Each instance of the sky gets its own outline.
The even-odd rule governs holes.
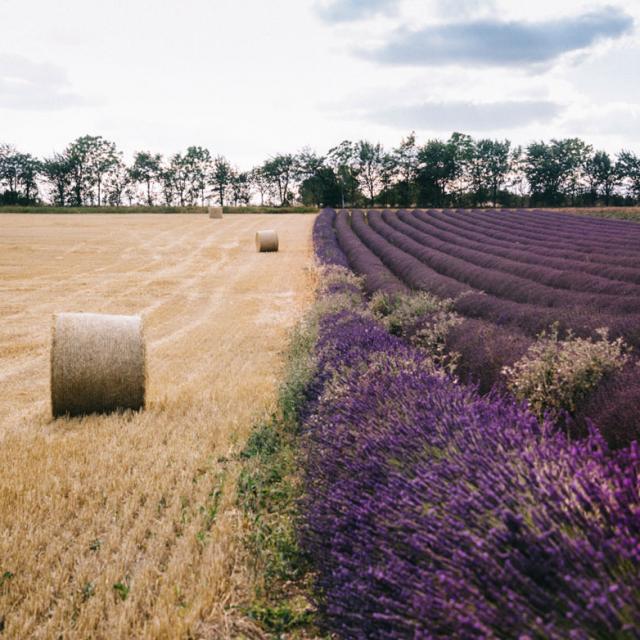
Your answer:
[[[170,154],[201,144],[246,170],[278,152],[296,152],[306,146],[323,153],[344,139],[366,139],[392,147],[413,130],[421,142],[460,131],[478,137],[507,138],[523,146],[534,140],[579,136],[597,148],[614,153],[624,148],[640,152],[640,0],[537,0],[533,3],[509,0],[161,0],[0,0],[0,140],[39,156],[51,155],[82,134],[101,135],[116,142],[127,158],[139,149]]]

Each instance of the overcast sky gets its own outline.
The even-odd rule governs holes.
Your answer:
[[[141,148],[170,154],[197,143],[245,168],[277,152],[295,152],[307,144],[321,152],[344,139],[365,138],[392,146],[413,129],[420,140],[448,136],[454,129],[478,136],[507,137],[518,143],[564,136],[579,136],[611,153],[625,147],[640,152],[640,0],[585,1],[579,0],[537,0],[532,3],[510,0],[117,0],[0,0],[0,139],[39,156],[62,150],[69,141],[83,134],[102,135],[114,141],[128,155]]]

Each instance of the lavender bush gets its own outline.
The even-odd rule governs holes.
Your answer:
[[[318,215],[314,223],[312,236],[315,254],[319,262],[324,265],[334,265],[348,268],[349,264],[346,256],[338,243],[334,227],[336,213],[334,209],[324,208]]]
[[[317,347],[316,405],[305,423],[305,488],[303,544],[316,563],[321,607],[331,630],[346,638],[585,638],[640,637],[640,594],[638,590],[638,564],[640,560],[640,455],[636,445],[614,456],[595,432],[582,442],[572,443],[514,402],[496,397],[486,399],[442,376],[434,375],[425,357],[369,319],[345,310],[321,319]]]

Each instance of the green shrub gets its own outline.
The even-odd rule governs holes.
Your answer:
[[[373,295],[369,304],[369,310],[376,319],[382,322],[385,327],[392,335],[403,336],[407,335],[425,316],[429,316],[436,312],[444,311],[450,308],[451,302],[447,300],[442,300],[426,292],[406,294],[391,297],[383,293],[377,293]]]
[[[570,334],[566,340],[559,340],[557,326],[548,334],[543,332],[523,357],[512,366],[503,368],[509,390],[519,399],[528,401],[530,408],[536,415],[541,416],[546,412],[557,418],[564,411],[574,414],[583,400],[591,393],[605,375],[622,368],[628,360],[627,348],[622,339],[610,340],[608,336],[608,330],[603,328],[598,330],[599,339],[577,338]]]

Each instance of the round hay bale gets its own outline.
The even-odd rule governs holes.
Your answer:
[[[258,252],[278,252],[278,236],[275,230],[264,230],[256,232],[255,241]]]
[[[138,316],[110,315],[87,313],[60,313],[53,317],[51,356],[51,399],[53,416],[103,413],[126,409],[139,410],[145,406],[146,356],[142,317]]]
[[[208,207],[209,218],[212,219],[222,219],[223,217],[223,211],[222,207]]]

